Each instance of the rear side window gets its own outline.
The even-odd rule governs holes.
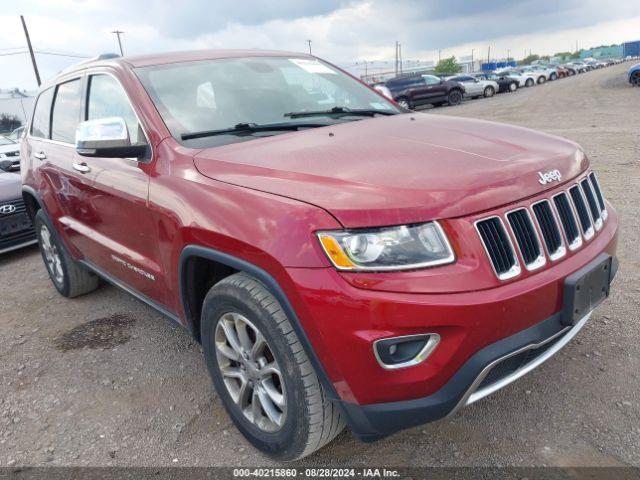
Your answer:
[[[91,120],[112,117],[120,117],[124,119],[128,129],[131,143],[135,144],[144,139],[143,134],[138,132],[140,131],[138,121],[125,92],[117,80],[108,75],[101,74],[90,76],[89,93],[87,105],[87,120]]]
[[[31,134],[33,137],[49,139],[50,137],[50,121],[51,107],[54,89],[50,88],[41,93],[38,98],[34,113],[31,130]]]
[[[60,84],[57,88],[52,113],[52,124],[51,139],[62,142],[74,144],[76,128],[79,122],[80,117],[81,93],[81,83],[79,79]]]

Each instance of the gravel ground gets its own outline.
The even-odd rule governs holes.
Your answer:
[[[447,419],[397,434],[374,444],[361,444],[345,431],[332,444],[304,461],[304,465],[489,466],[592,466],[640,465],[640,348],[637,333],[640,326],[640,245],[638,206],[640,199],[640,146],[637,121],[640,104],[640,90],[629,87],[624,80],[625,64],[460,106],[432,110],[436,114],[482,118],[521,125],[564,136],[580,143],[593,161],[605,193],[618,210],[621,220],[619,257],[621,266],[610,300],[600,307],[577,338],[549,362],[513,385]],[[0,465],[183,466],[273,465],[271,461],[253,449],[234,428],[212,390],[200,348],[182,328],[116,288],[106,286],[91,295],[70,301],[58,296],[48,278],[36,248],[30,248],[0,257],[0,407]]]

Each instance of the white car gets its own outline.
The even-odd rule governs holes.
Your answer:
[[[498,75],[505,75],[518,81],[519,83],[519,87],[529,87],[534,86],[537,82],[537,76],[531,73],[525,72],[520,72],[516,70],[509,69],[505,70],[497,70],[494,72]]]
[[[557,73],[556,69],[545,68],[540,66],[526,66],[528,67],[523,67],[519,70],[523,73],[534,75],[536,79],[536,83],[541,84],[545,83],[546,81],[553,80],[557,79]]]
[[[483,96],[487,98],[495,95],[499,91],[499,86],[497,82],[489,80],[481,80],[472,76],[466,75],[460,75],[447,77],[444,80],[458,82],[464,86],[465,92],[465,96],[473,98],[477,98]]]
[[[0,164],[7,164],[7,166],[2,168],[8,171],[18,171],[20,167],[19,144],[8,138],[4,136],[0,135]],[[7,162],[11,162],[9,166]]]

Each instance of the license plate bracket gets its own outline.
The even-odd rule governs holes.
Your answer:
[[[595,260],[566,278],[564,286],[564,303],[562,323],[570,326],[574,324],[603,302],[609,295],[612,276],[612,256],[605,254],[601,254]]]

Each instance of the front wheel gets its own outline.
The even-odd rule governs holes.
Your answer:
[[[538,84],[544,84],[546,82],[546,78],[544,76],[540,76],[537,81]]]
[[[525,83],[526,88],[527,87],[530,87],[534,85],[535,82],[534,81],[532,78],[528,78]]]
[[[511,82],[513,83],[510,83],[508,88],[510,92],[513,92],[517,90],[518,88],[518,86],[516,82]]]
[[[307,456],[331,441],[343,430],[345,423],[337,409],[328,398],[290,322],[278,302],[260,282],[242,272],[224,279],[211,288],[204,301],[202,312],[201,337],[206,362],[215,387],[228,413],[236,426],[249,442],[264,453],[279,460],[291,461]]]
[[[634,72],[631,77],[631,84],[635,86],[640,86],[640,72]]]
[[[408,98],[404,97],[401,97],[396,100],[396,103],[403,108],[408,109],[412,109],[412,107],[411,103]]]
[[[484,92],[483,94],[485,98],[489,98],[494,96],[495,92],[495,91],[494,87],[490,86],[486,86],[488,87],[485,87]]]
[[[463,96],[462,92],[458,90],[453,90],[448,94],[447,101],[448,105],[451,106],[459,105],[462,102]]]
[[[557,79],[557,74],[553,73],[550,76],[550,80],[552,81]]]

